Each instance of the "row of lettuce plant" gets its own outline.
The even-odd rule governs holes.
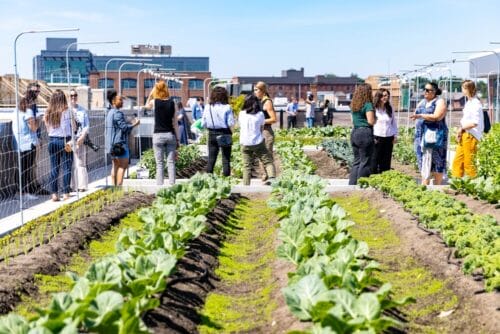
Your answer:
[[[455,190],[462,193],[469,195],[477,199],[484,200],[492,204],[497,204],[500,200],[500,184],[495,184],[493,177],[488,177],[480,176],[475,178],[471,178],[466,176],[462,178],[454,178],[450,179],[450,187]]]
[[[358,183],[363,187],[372,187],[388,194],[403,205],[405,209],[417,216],[419,220],[425,227],[437,231],[448,246],[454,248],[454,255],[458,258],[463,258],[463,271],[468,274],[482,275],[485,280],[485,287],[487,291],[500,290],[500,228],[495,218],[489,215],[481,215],[472,213],[465,204],[446,194],[436,190],[430,191],[424,186],[418,185],[411,177],[395,171],[389,171],[384,173],[360,179]]]
[[[277,250],[278,256],[291,262],[296,266],[296,271],[289,274],[288,286],[283,291],[286,302],[293,314],[303,321],[312,321],[311,333],[344,333],[363,332],[370,333],[381,332],[391,327],[402,327],[401,323],[394,318],[386,316],[383,312],[413,301],[412,297],[397,302],[391,299],[391,284],[383,284],[372,275],[380,266],[368,257],[368,248],[367,243],[353,239],[347,229],[355,223],[347,220],[345,211],[332,201],[325,189],[325,181],[316,176],[310,175],[310,167],[307,162],[303,166],[293,163],[283,165],[284,172],[273,185],[272,195],[267,204],[277,211],[281,219],[278,237],[282,242]],[[280,156],[285,152],[286,159],[301,161],[304,154],[297,143],[292,143],[289,148],[285,145],[277,145]]]
[[[349,138],[351,128],[344,126],[327,126],[325,127],[302,128],[284,129],[276,130],[276,142],[280,142],[291,141],[299,140],[302,144],[307,145],[317,145],[321,143],[324,138],[342,138],[344,139]]]
[[[74,282],[71,291],[55,294],[48,308],[39,310],[37,316],[29,320],[12,313],[0,319],[0,334],[69,333],[91,332],[96,333],[149,333],[141,318],[141,314],[160,305],[155,295],[166,289],[166,278],[174,271],[177,260],[185,253],[189,241],[199,236],[206,227],[205,216],[216,204],[219,199],[226,197],[230,194],[230,186],[228,180],[206,175],[197,174],[187,183],[181,184],[159,191],[157,199],[152,207],[140,210],[139,216],[144,225],[141,230],[123,229],[116,246],[118,251],[116,255],[105,257],[92,264],[82,277],[69,273]]]

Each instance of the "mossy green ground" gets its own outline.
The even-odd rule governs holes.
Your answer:
[[[69,271],[82,276],[94,261],[107,255],[116,253],[115,245],[122,230],[126,228],[140,229],[142,225],[136,213],[132,213],[120,221],[118,225],[114,226],[108,231],[98,240],[94,240],[90,242],[87,249],[73,256],[70,263],[62,270],[61,274],[53,276],[39,274],[35,276],[36,284],[38,288],[38,293],[32,296],[24,297],[21,303],[13,311],[27,318],[31,318],[36,315],[36,308],[47,307],[51,299],[52,294],[60,292],[65,292],[70,290],[72,281],[65,273]]]
[[[275,259],[274,239],[277,226],[277,219],[272,210],[267,207],[265,200],[251,200],[243,199],[237,206],[228,224],[228,239],[223,244],[219,258],[219,268],[215,271],[221,281],[216,290],[208,295],[204,308],[200,311],[202,322],[198,329],[202,333],[249,332],[270,324],[272,311],[277,307],[276,303],[272,298],[274,287],[271,264]]]
[[[401,240],[395,233],[389,221],[380,217],[379,212],[359,196],[355,195],[347,197],[335,197],[334,200],[345,209],[356,224],[351,230],[353,237],[367,242],[370,249],[370,255],[381,264],[381,271],[376,274],[381,281],[393,284],[394,298],[398,299],[408,296],[413,296],[418,302],[411,304],[401,309],[406,315],[408,322],[408,331],[412,333],[447,333],[447,318],[436,318],[440,312],[455,309],[458,304],[458,297],[447,286],[447,282],[437,279],[425,267],[412,257],[402,255]]]

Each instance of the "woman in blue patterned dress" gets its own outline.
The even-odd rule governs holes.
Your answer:
[[[432,175],[434,178],[434,184],[438,185],[442,184],[443,176],[446,171],[446,160],[448,139],[448,129],[445,121],[446,111],[447,111],[445,101],[438,97],[442,94],[436,83],[430,82],[425,85],[424,94],[424,99],[418,105],[414,114],[410,118],[416,121],[416,127],[414,145],[417,157],[419,169],[421,173],[423,185],[428,185]],[[423,144],[423,140],[426,129],[436,130],[442,134],[443,140],[431,148]]]

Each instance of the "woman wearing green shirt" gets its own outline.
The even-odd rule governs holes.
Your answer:
[[[353,127],[351,134],[351,145],[353,150],[354,158],[349,180],[349,185],[356,185],[359,178],[369,176],[371,172],[371,161],[374,149],[373,126],[375,123],[375,115],[372,103],[372,90],[370,86],[366,84],[361,84],[356,87],[351,104]]]

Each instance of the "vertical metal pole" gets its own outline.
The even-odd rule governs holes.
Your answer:
[[[68,107],[68,112],[70,113],[70,117],[71,127],[70,125],[71,133],[71,137],[73,160],[74,158],[74,153],[76,149],[75,130],[77,129],[73,129],[73,125],[75,120],[74,117],[73,107],[71,104],[70,90],[71,88],[70,80],[69,59],[69,50],[73,45],[77,45],[78,43],[79,42],[74,42],[69,44],[66,50],[66,68],[67,74],[68,96],[69,100]],[[73,173],[75,178],[75,181],[77,200],[80,198],[78,190],[78,173]]]
[[[17,127],[17,145],[18,171],[19,193],[19,208],[20,212],[21,224],[24,224],[23,205],[23,195],[22,172],[21,156],[20,143],[20,135],[19,112],[19,90],[17,62],[17,39],[25,33],[21,33],[16,36],[14,43],[14,58],[15,90],[16,121]]]

